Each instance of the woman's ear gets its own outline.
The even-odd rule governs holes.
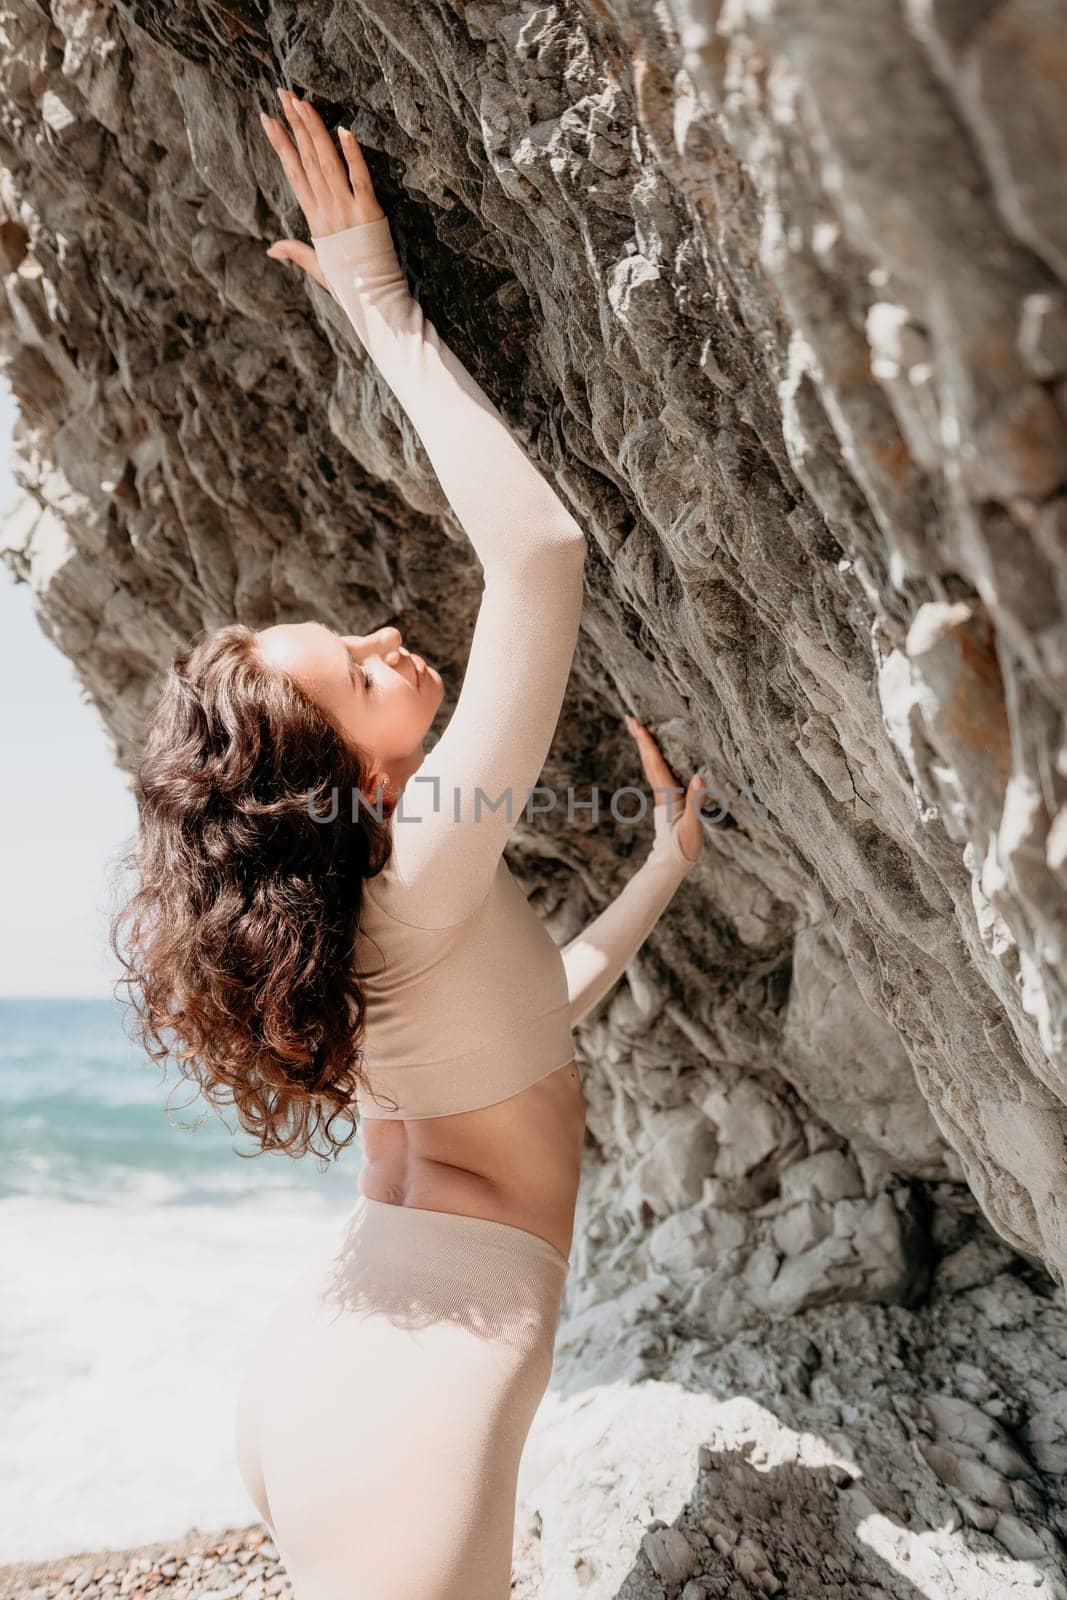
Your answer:
[[[390,791],[389,782],[385,775],[373,769],[367,776],[361,787],[364,794],[373,804],[380,789],[384,791],[384,797],[388,802]]]

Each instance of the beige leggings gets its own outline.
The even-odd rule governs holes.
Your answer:
[[[298,1600],[509,1600],[518,1469],[524,1445],[551,1373],[556,1330],[569,1261],[555,1246],[534,1233],[493,1220],[380,1202],[361,1195],[331,1249],[293,1282],[252,1350],[234,1412],[234,1438],[241,1477],[278,1547]]]

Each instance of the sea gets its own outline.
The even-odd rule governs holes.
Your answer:
[[[274,1304],[358,1199],[359,1147],[355,1139],[332,1164],[260,1151],[238,1125],[234,1108],[213,1109],[173,1065],[158,1066],[135,1040],[129,1003],[109,996],[98,999],[0,999],[0,1410],[4,1429],[0,1460],[0,1562],[42,1559],[245,1525],[258,1519],[237,1472],[231,1437],[232,1408],[246,1352]]]

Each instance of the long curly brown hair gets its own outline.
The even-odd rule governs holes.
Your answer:
[[[359,1122],[352,1103],[356,1088],[372,1094],[359,1051],[365,1024],[365,999],[353,962],[365,880],[382,869],[392,850],[386,806],[352,803],[366,775],[362,760],[338,727],[289,675],[262,661],[254,629],[235,623],[213,631],[176,655],[150,719],[135,783],[139,830],[119,865],[135,875],[136,888],[110,921],[110,945],[126,972],[117,981],[133,1005],[136,1037],[154,1061],[172,1058],[213,1107],[234,1104],[241,1126],[266,1150],[330,1158],[351,1142]],[[333,1137],[333,1122],[347,1117],[353,1125],[345,1138]],[[316,1149],[312,1139],[321,1130],[327,1149]]]

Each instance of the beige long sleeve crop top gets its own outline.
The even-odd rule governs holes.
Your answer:
[[[405,788],[392,819],[393,852],[384,870],[367,882],[354,956],[367,1004],[363,1062],[374,1096],[358,1095],[358,1111],[367,1118],[415,1119],[477,1109],[509,1097],[575,1058],[571,1028],[607,993],[632,958],[692,864],[676,837],[681,791],[654,807],[655,840],[644,862],[612,904],[563,949],[555,943],[510,873],[502,852],[543,767],[555,730],[572,662],[582,606],[585,535],[559,497],[522,451],[496,407],[423,315],[399,265],[386,217],[312,239],[324,276],[364,347],[409,416],[483,568],[483,591],[461,691],[448,725]]]

